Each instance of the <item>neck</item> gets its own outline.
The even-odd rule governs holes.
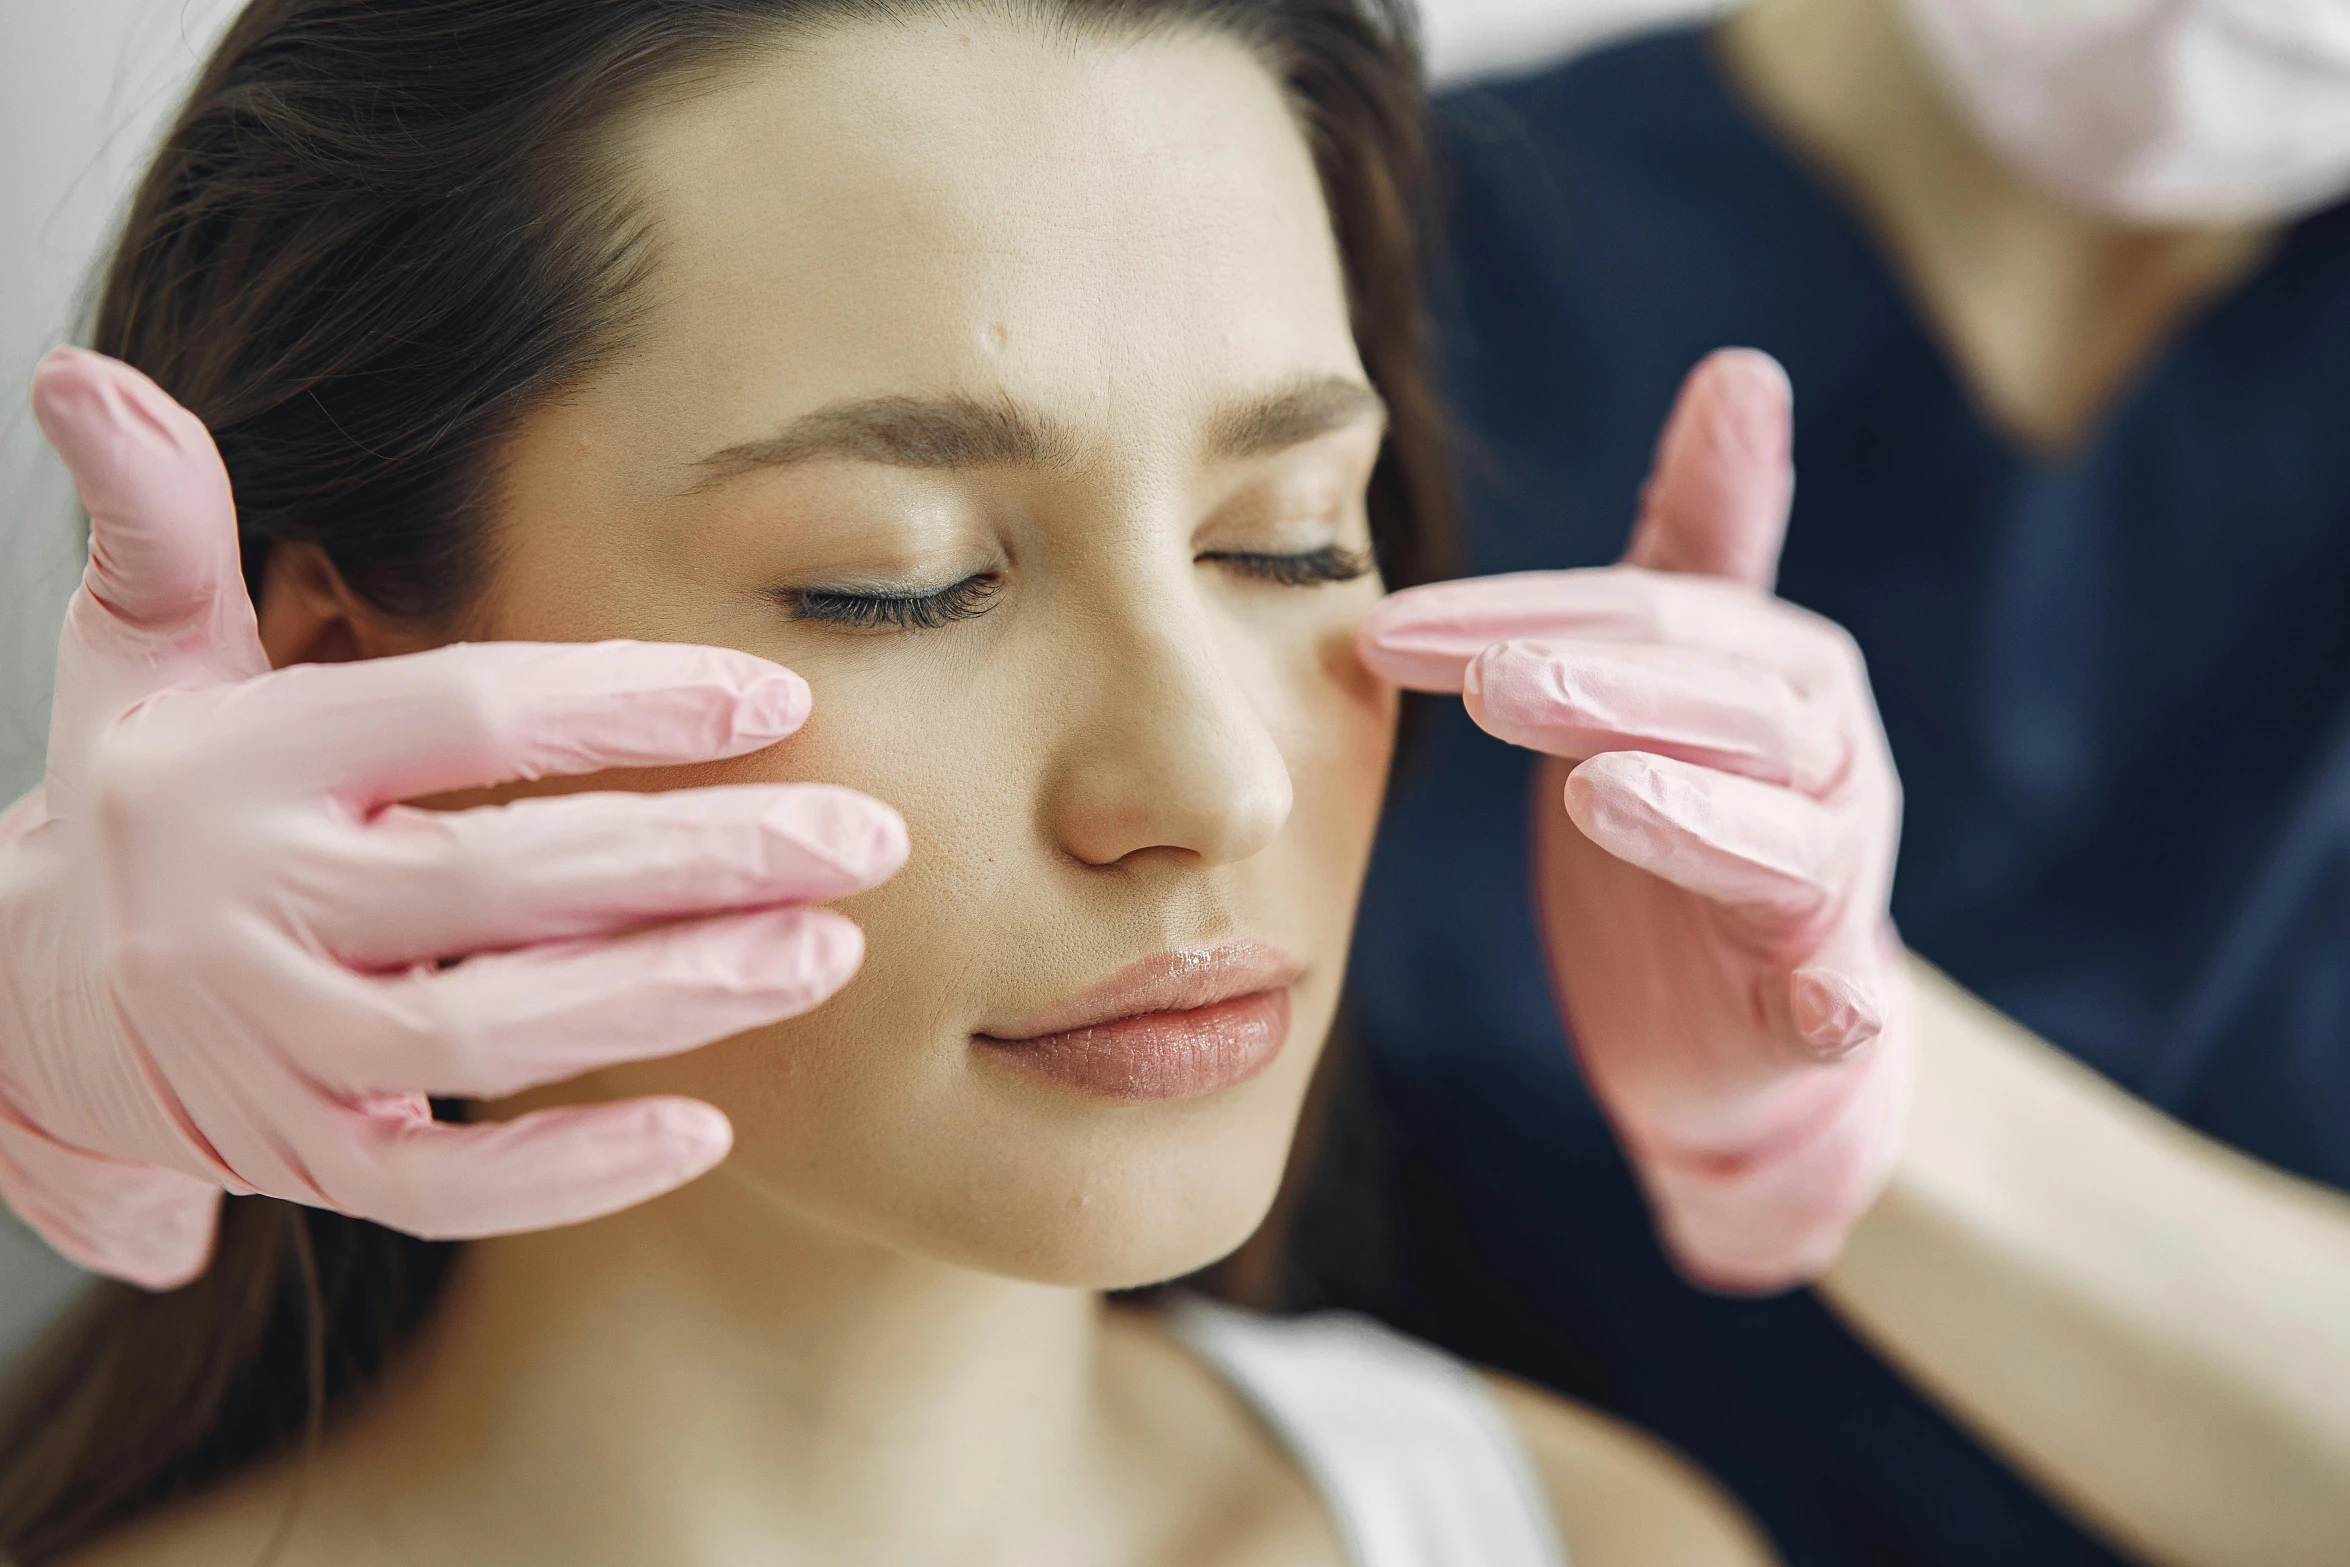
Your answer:
[[[974,1563],[1115,1558],[1099,1533],[1117,1448],[1096,1388],[1103,1333],[1098,1296],[985,1275],[852,1241],[790,1214],[722,1174],[674,1197],[594,1225],[470,1246],[433,1330],[401,1378],[329,1451],[334,1483],[376,1493],[312,1513],[400,1520],[416,1559],[683,1564],[803,1559],[839,1563]]]
[[[1990,418],[2022,443],[2050,455],[2077,447],[2113,401],[2196,308],[2256,266],[2275,233],[2273,225],[2140,228],[2085,210],[2035,185],[1985,148],[1947,96],[1894,0],[1763,0],[1723,24],[1719,40],[1730,76],[1765,119],[1845,192],[1868,223]]]

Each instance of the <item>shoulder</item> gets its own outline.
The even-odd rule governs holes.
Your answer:
[[[1759,1532],[1729,1495],[1688,1461],[1657,1440],[1603,1413],[1489,1371],[1483,1377],[1523,1438],[1538,1478],[1546,1488],[1574,1567],[1764,1567],[1778,1560]]]
[[[1294,1470],[1278,1460],[1284,1444],[1334,1490],[1333,1507],[1418,1483],[1432,1442],[1471,1453],[1490,1436],[1490,1417],[1481,1399],[1465,1398],[1464,1378],[1474,1377],[1515,1429],[1574,1567],[1767,1567],[1776,1560],[1758,1532],[1723,1491],[1670,1449],[1615,1419],[1522,1383],[1464,1366],[1451,1356],[1364,1318],[1341,1314],[1269,1319],[1188,1302],[1163,1319],[1197,1362],[1215,1366],[1228,1386],[1245,1394],[1264,1423],[1285,1433],[1282,1443],[1266,1443],[1252,1454],[1253,1462]],[[1437,1488],[1457,1502],[1461,1492],[1440,1483]]]

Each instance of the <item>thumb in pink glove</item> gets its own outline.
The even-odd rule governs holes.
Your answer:
[[[1624,563],[1610,568],[1475,579],[1410,590],[1388,599],[1364,627],[1362,656],[1381,676],[1416,689],[1462,692],[1473,719],[1498,738],[1539,751],[1533,870],[1547,954],[1586,1077],[1626,1146],[1675,1260],[1694,1280],[1724,1289],[1770,1291],[1823,1271],[1891,1173],[1911,1072],[1912,1031],[1902,950],[1888,913],[1901,795],[1858,651],[1839,627],[1769,596],[1792,493],[1790,393],[1783,371],[1764,354],[1729,350],[1693,370],[1665,430]]]
[[[72,470],[92,524],[90,563],[62,634],[45,785],[0,816],[0,1195],[56,1248],[85,1267],[160,1289],[202,1271],[223,1189],[330,1207],[428,1237],[468,1237],[575,1222],[645,1200],[693,1178],[725,1156],[732,1131],[714,1107],[677,1097],[562,1107],[477,1126],[434,1123],[425,1096],[498,1097],[618,1062],[672,1053],[812,1008],[848,980],[862,959],[861,933],[843,917],[807,905],[885,880],[905,858],[904,826],[886,805],[824,785],[729,786],[659,794],[579,793],[464,811],[420,811],[400,800],[512,780],[740,756],[790,735],[809,711],[806,685],[780,666],[730,650],[647,644],[459,646],[361,663],[268,669],[241,578],[230,485],[204,426],[140,374],[98,355],[60,349],[40,366],[33,399],[42,428]]]

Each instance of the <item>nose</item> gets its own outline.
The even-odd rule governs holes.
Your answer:
[[[1071,731],[1046,794],[1053,832],[1063,850],[1090,866],[1110,866],[1158,854],[1205,866],[1238,862],[1261,852],[1280,834],[1292,807],[1289,764],[1205,607],[1191,604],[1183,614],[1163,600],[1090,645],[1074,679]]]

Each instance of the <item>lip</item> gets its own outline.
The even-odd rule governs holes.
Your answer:
[[[1287,1040],[1292,989],[1303,970],[1297,959],[1267,943],[1244,939],[1209,949],[1160,953],[1004,1028],[972,1036],[975,1047],[1014,1069],[1103,1100],[1131,1104],[1198,1097],[1252,1078],[1271,1064]]]

